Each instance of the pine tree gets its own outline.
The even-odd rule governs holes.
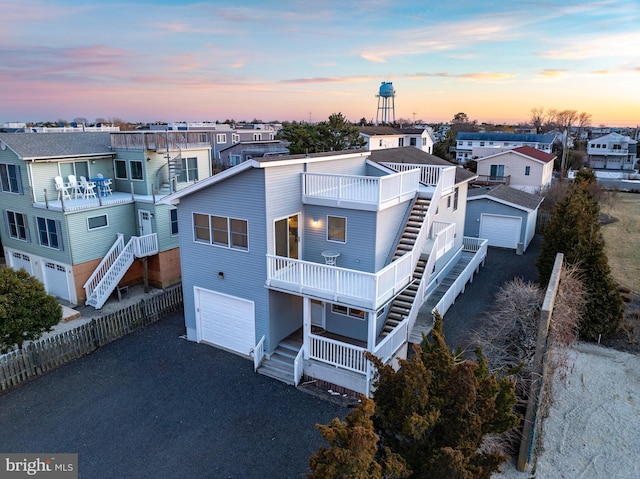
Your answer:
[[[431,341],[425,340],[421,348],[416,347],[412,359],[401,362],[399,371],[371,356],[378,371],[373,398],[376,406],[373,420],[382,445],[401,456],[413,472],[411,477],[422,478],[432,477],[489,479],[506,458],[498,452],[482,450],[483,440],[487,434],[504,432],[514,427],[520,419],[512,412],[516,401],[513,382],[490,374],[480,351],[476,352],[477,361],[460,361],[449,351],[442,334],[442,320],[438,314]]]
[[[597,340],[601,334],[605,338],[617,333],[624,314],[624,304],[611,274],[604,248],[604,243],[599,224],[599,208],[594,196],[586,187],[573,186],[563,200],[558,203],[543,237],[540,252],[536,261],[540,283],[544,285],[548,283],[557,252],[563,253],[566,264],[577,265],[580,269],[586,294],[586,301],[579,327],[580,337],[590,340]],[[583,181],[582,186],[588,186],[589,182]]]
[[[311,479],[343,478],[356,479],[403,479],[409,477],[409,473],[400,457],[392,452],[387,448],[378,448],[378,436],[375,432],[371,418],[374,411],[374,402],[364,396],[361,403],[347,418],[345,423],[336,418],[327,425],[316,425],[324,439],[329,443],[329,447],[321,446],[317,452],[310,458],[309,462],[312,473],[306,476]]]

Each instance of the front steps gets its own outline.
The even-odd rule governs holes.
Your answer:
[[[275,350],[267,360],[265,357],[257,371],[258,373],[273,378],[290,385],[294,385],[294,361],[303,344],[301,337],[300,339],[289,336],[279,343]]]

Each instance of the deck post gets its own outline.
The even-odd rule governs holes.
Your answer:
[[[366,311],[365,313],[367,319],[368,329],[367,350],[372,353],[375,350],[377,325],[376,326],[377,314],[378,313],[374,312]]]
[[[308,297],[303,297],[303,355],[304,359],[309,359],[309,339],[311,332],[311,299]]]

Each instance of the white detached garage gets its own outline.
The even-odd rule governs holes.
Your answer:
[[[516,249],[521,237],[522,218],[515,216],[506,216],[482,213],[480,220],[480,232],[479,237],[488,240],[488,245],[493,246],[507,248]]]
[[[251,350],[255,345],[255,307],[253,301],[197,287],[194,287],[196,318],[196,333],[198,342],[205,342],[244,356],[249,356]]]
[[[538,209],[542,201],[543,197],[512,188],[505,185],[499,185],[494,187],[473,188],[469,190],[467,200],[467,209],[465,223],[465,236],[477,237],[487,239],[490,246],[506,248],[525,252],[535,232]]]

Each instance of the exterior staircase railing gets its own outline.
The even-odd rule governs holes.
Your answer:
[[[124,241],[124,235],[118,234],[117,240],[105,256],[96,269],[84,285],[87,300],[86,304],[90,305],[97,309],[101,308],[134,261],[136,257],[143,257],[157,254],[158,250],[157,235],[153,234],[137,237],[132,237],[125,246]]]
[[[414,325],[420,308],[421,307],[425,289],[428,284],[435,264],[436,254],[429,254],[423,275],[418,285],[418,289],[413,303],[406,318],[395,327],[376,347],[374,354],[382,359],[382,356],[387,357],[387,361],[406,340]],[[425,216],[424,221],[414,247],[416,262],[414,265],[414,270],[422,251],[429,237],[435,214],[442,195],[442,181],[438,181]]]

